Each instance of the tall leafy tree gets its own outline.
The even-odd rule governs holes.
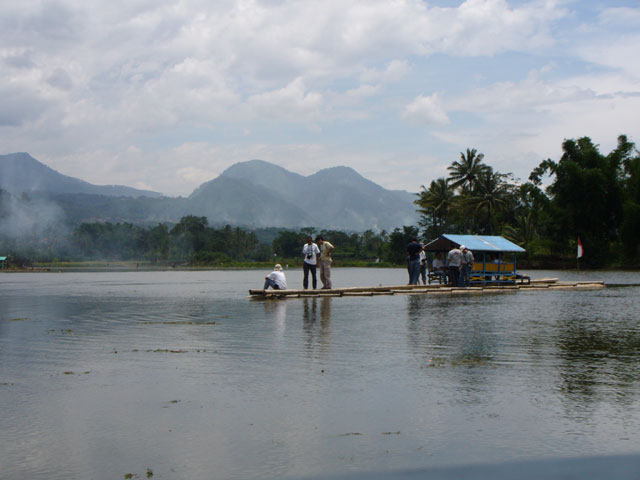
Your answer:
[[[456,188],[460,187],[464,190],[470,191],[474,188],[477,180],[482,173],[486,171],[489,167],[483,163],[484,154],[478,153],[476,149],[471,149],[467,148],[465,153],[461,152],[459,161],[455,161],[447,168],[451,172],[449,175],[449,183],[452,188]]]
[[[307,234],[300,232],[291,231],[287,230],[283,230],[272,242],[272,248],[274,253],[279,257],[292,258],[296,258],[300,257],[303,245],[305,244]]]
[[[419,198],[413,202],[418,206],[418,211],[421,217],[420,222],[420,226],[424,227],[425,236],[429,238],[436,237],[444,233],[447,226],[450,208],[452,207],[455,197],[454,189],[450,186],[448,180],[442,177],[432,181],[428,189],[422,184],[421,191],[417,194]]]
[[[181,218],[181,221],[172,228],[170,233],[173,239],[174,247],[174,255],[179,259],[189,259],[204,247],[206,240],[206,232],[208,225],[207,217],[189,215]]]
[[[623,182],[623,218],[621,228],[621,238],[624,249],[624,260],[625,265],[629,265],[629,261],[638,255],[640,247],[640,154],[633,143],[628,141],[627,137],[623,135],[618,138],[618,148],[611,154],[618,156],[623,165],[624,173]]]
[[[522,214],[516,216],[514,224],[506,224],[503,229],[503,235],[507,238],[523,248],[527,251],[527,257],[531,257],[531,245],[536,235],[534,219],[534,212],[530,211],[526,215]]]
[[[467,201],[473,209],[473,210],[481,219],[483,211],[486,216],[483,221],[478,222],[483,232],[493,236],[496,229],[494,223],[496,213],[505,210],[509,204],[513,202],[513,193],[510,185],[504,181],[508,175],[495,172],[490,168],[485,168],[478,176],[475,182],[475,187],[467,197]]]
[[[411,240],[418,237],[418,228],[411,226],[403,226],[402,229],[397,228],[393,230],[389,236],[388,250],[386,253],[386,260],[395,264],[402,264],[406,262],[407,258],[407,247]]]
[[[588,136],[576,140],[572,139],[563,141],[563,155],[558,163],[548,160],[542,163],[532,176],[540,179],[540,175],[549,171],[554,178],[548,190],[552,200],[556,241],[572,248],[576,238],[579,234],[588,256],[584,259],[592,265],[600,265],[606,262],[609,256],[610,243],[616,239],[622,218],[622,192],[620,180],[622,173],[622,158],[619,151],[604,157]]]

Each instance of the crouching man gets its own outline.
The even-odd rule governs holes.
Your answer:
[[[282,266],[280,264],[276,264],[273,271],[265,277],[264,290],[267,290],[270,286],[275,290],[282,290],[287,289],[286,279],[283,270]]]

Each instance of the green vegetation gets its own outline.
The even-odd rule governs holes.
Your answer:
[[[640,212],[640,153],[625,136],[619,136],[617,148],[604,156],[588,137],[565,140],[562,146],[563,154],[559,161],[545,160],[532,171],[528,182],[520,183],[510,174],[500,173],[484,162],[484,155],[471,148],[460,154],[460,160],[451,163],[449,177],[432,181],[428,188],[423,185],[415,202],[421,215],[420,225],[425,239],[435,238],[443,233],[502,235],[527,249],[527,261],[532,265],[575,266],[578,235],[586,251],[582,265],[593,267],[612,266],[633,267],[639,264]],[[547,177],[548,186],[543,188],[543,177]]]
[[[428,187],[422,186],[415,203],[420,214],[420,225],[397,228],[390,232],[369,230],[361,233],[303,228],[298,231],[273,228],[252,231],[227,225],[218,229],[210,226],[206,217],[186,215],[175,226],[164,223],[146,226],[130,223],[86,222],[71,228],[62,223],[37,230],[32,223],[22,222],[0,231],[0,254],[8,254],[10,266],[31,266],[35,262],[54,268],[138,268],[147,269],[172,267],[191,268],[270,268],[275,261],[297,267],[302,264],[301,249],[308,234],[314,237],[320,234],[336,246],[333,256],[339,266],[387,266],[404,264],[406,247],[413,236],[429,241],[444,233],[503,235],[528,250],[520,265],[535,267],[574,267],[577,237],[581,238],[586,253],[581,265],[591,267],[614,266],[637,267],[640,262],[640,154],[633,143],[620,135],[617,147],[605,156],[588,137],[566,140],[562,144],[563,154],[559,161],[543,160],[531,173],[527,182],[522,183],[511,174],[498,172],[486,163],[483,154],[469,148],[448,166],[449,176],[432,180]],[[19,217],[8,213],[18,205],[32,218],[34,212],[42,212],[42,200],[23,194],[19,200],[0,190],[0,220]],[[23,232],[18,236],[10,236],[9,230]]]

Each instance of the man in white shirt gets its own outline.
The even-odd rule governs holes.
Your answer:
[[[273,271],[265,277],[264,291],[271,287],[275,290],[282,290],[287,289],[286,279],[281,264],[276,264]]]
[[[423,285],[427,285],[427,258],[426,253],[423,248],[420,252],[419,256],[420,262],[420,268],[419,272],[422,279]]]
[[[449,274],[449,281],[451,285],[455,287],[459,286],[460,272],[460,268],[462,260],[462,254],[461,250],[454,246],[448,253],[447,258],[447,263]]]
[[[307,236],[305,245],[303,246],[302,253],[304,258],[303,265],[303,270],[304,274],[303,281],[303,288],[308,290],[308,278],[309,272],[311,272],[312,278],[312,285],[313,289],[317,289],[317,276],[316,278],[317,261],[320,251],[316,243],[314,243],[311,236]]]

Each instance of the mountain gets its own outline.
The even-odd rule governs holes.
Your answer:
[[[5,155],[0,155],[0,188],[14,193],[28,191],[34,191],[71,194],[76,193],[112,196],[138,197],[142,196],[151,197],[159,197],[163,195],[154,191],[141,190],[130,187],[115,185],[95,185],[79,179],[61,174],[40,162],[27,153],[22,152]]]
[[[325,169],[307,177],[293,173],[279,166],[260,160],[252,160],[233,165],[215,179],[200,186],[188,199],[199,215],[207,216],[210,223],[217,223],[223,216],[223,210],[234,209],[233,217],[237,224],[258,227],[276,226],[293,228],[306,226],[355,231],[391,229],[399,226],[416,224],[418,218],[413,201],[416,197],[408,192],[387,190],[362,176],[350,167],[336,167]]]
[[[272,190],[246,180],[221,176],[200,186],[188,199],[191,214],[208,217],[209,224],[232,224],[253,227],[286,227],[303,226],[305,222],[305,212],[289,202]]]
[[[269,162],[254,160],[234,164],[216,178],[201,185],[187,198],[163,197],[157,193],[121,186],[97,186],[76,178],[63,175],[41,163],[25,152],[0,156],[0,189],[15,194],[26,191],[33,204],[48,205],[62,213],[61,221],[74,226],[82,222],[128,222],[145,225],[155,225],[159,223],[176,223],[185,215],[205,216],[211,226],[233,225],[248,228],[292,228],[310,227],[349,231],[388,230],[405,225],[416,225],[418,218],[413,202],[415,195],[405,191],[387,190],[362,176],[350,167],[336,167],[324,169],[308,176],[299,175]],[[9,207],[9,202],[3,207],[0,197],[0,211]]]

